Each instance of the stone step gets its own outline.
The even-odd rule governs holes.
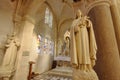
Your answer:
[[[59,67],[61,68],[56,68],[44,73],[45,74],[42,74],[34,78],[34,80],[72,80],[72,72],[71,68],[67,68]]]
[[[61,76],[51,75],[44,75],[46,76],[41,76],[37,77],[34,79],[32,80],[72,80],[72,78],[70,77]]]

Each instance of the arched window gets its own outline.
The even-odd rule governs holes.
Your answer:
[[[50,11],[48,7],[47,6],[45,13],[45,24],[46,24],[51,28],[52,28],[52,24],[53,18],[52,12]]]

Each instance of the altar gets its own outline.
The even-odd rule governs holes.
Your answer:
[[[56,57],[53,59],[57,62],[57,66],[55,67],[71,67],[70,62],[71,58],[67,56],[60,56],[62,55]]]

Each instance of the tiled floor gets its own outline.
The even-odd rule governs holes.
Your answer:
[[[54,69],[49,71],[41,75],[37,76],[34,80],[72,80],[72,70],[69,68],[56,68]]]
[[[41,77],[37,77],[33,80],[72,80],[72,78],[68,77],[61,76],[51,75],[45,75],[47,76],[42,77],[44,76]]]

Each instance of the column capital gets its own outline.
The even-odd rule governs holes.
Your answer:
[[[87,2],[86,10],[87,8],[86,14],[88,14],[91,9],[97,6],[103,5],[106,6],[110,7],[111,3],[111,1],[109,0],[94,0],[90,1],[88,2],[87,0],[86,4]]]
[[[20,22],[22,19],[23,18],[19,15],[15,14],[13,14],[13,23]]]
[[[22,17],[23,16],[17,15],[13,15],[13,23],[24,21],[26,21],[26,20],[34,24],[35,24],[35,20],[29,15],[26,15]]]
[[[33,18],[29,15],[24,15],[26,16],[22,17],[22,21],[28,21],[33,24],[35,24],[35,19]]]
[[[17,33],[15,34],[19,34],[19,30],[20,30],[22,26],[23,28],[26,21],[34,25],[35,24],[35,20],[30,16],[29,15],[23,16],[23,17],[19,15],[15,15],[13,18],[13,21],[14,27],[13,31]]]

